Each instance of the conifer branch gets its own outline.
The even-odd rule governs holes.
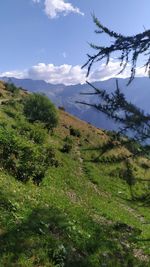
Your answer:
[[[120,53],[120,56],[118,56],[120,63],[121,70],[118,72],[121,73],[124,71],[128,64],[132,66],[130,67],[131,73],[130,78],[128,84],[130,84],[134,78],[136,73],[136,71],[137,61],[140,55],[142,55],[146,58],[145,69],[148,73],[150,76],[150,30],[146,30],[143,32],[136,35],[130,36],[126,36],[122,35],[110,30],[106,27],[93,15],[93,20],[97,28],[95,32],[97,34],[105,34],[110,38],[110,42],[111,42],[110,46],[96,45],[92,43],[90,45],[96,52],[95,54],[91,55],[88,54],[88,59],[82,68],[87,67],[88,67],[87,74],[88,77],[92,67],[96,62],[101,61],[106,58],[106,65],[108,64],[112,55],[116,52]]]

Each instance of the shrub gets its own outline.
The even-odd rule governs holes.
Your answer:
[[[55,165],[56,162],[54,150],[48,146],[43,146],[35,144],[30,141],[24,139],[23,140],[21,136],[17,135],[15,131],[8,128],[0,128],[0,151],[1,165],[18,179],[22,181],[27,181],[31,179],[38,184],[42,180],[49,165]]]
[[[17,95],[19,92],[19,88],[18,88],[12,83],[6,83],[5,87],[6,85],[6,90],[14,94],[15,95]]]
[[[34,125],[34,127],[32,126],[29,132],[29,138],[35,142],[36,143],[40,144],[44,143],[44,141],[46,138],[46,134],[45,130],[41,128],[37,125]]]
[[[16,117],[16,113],[11,109],[8,107],[7,109],[6,107],[4,111],[9,117],[14,118]]]
[[[129,164],[129,161],[126,161],[126,165],[125,168],[121,169],[119,173],[119,177],[125,180],[128,185],[131,186],[135,185],[136,181],[135,174],[134,176],[134,171],[132,166],[130,162]]]
[[[72,145],[67,143],[66,142],[61,150],[61,152],[65,153],[69,153],[71,151],[72,147]]]
[[[71,126],[70,129],[70,135],[77,137],[80,137],[81,135],[81,133],[79,129],[76,129]]]
[[[37,123],[31,124],[28,122],[24,120],[19,120],[17,126],[16,124],[17,131],[19,134],[24,136],[28,139],[34,142],[35,143],[39,144],[43,144],[47,137],[47,133],[46,129],[43,128],[41,123]]]
[[[65,153],[69,153],[72,149],[73,145],[73,143],[72,139],[68,136],[64,139],[65,142],[61,150],[61,152]]]
[[[58,114],[56,109],[54,105],[46,96],[38,93],[28,95],[24,101],[24,112],[26,116],[31,122],[40,121],[44,123],[48,129],[48,130],[52,130],[53,128],[57,126],[58,122]]]

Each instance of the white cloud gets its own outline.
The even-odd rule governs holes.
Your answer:
[[[115,77],[126,78],[130,76],[130,68],[128,64],[127,67],[123,73],[119,74],[118,74],[120,70],[120,62],[116,61],[115,62],[112,58],[107,66],[105,63],[104,63],[97,67],[96,69],[91,72],[90,77],[90,81],[105,80]]]
[[[8,77],[25,78],[29,78],[35,80],[43,80],[50,83],[54,84],[58,84],[61,83],[67,85],[72,85],[80,83],[82,84],[85,83],[86,79],[86,74],[87,70],[85,69],[81,69],[81,66],[78,65],[74,66],[66,64],[60,65],[61,66],[56,66],[53,64],[38,63],[40,64],[35,65],[28,69],[21,71],[9,71],[1,73],[0,72],[0,77],[6,76]],[[123,74],[117,75],[119,70],[120,70],[120,63],[116,61],[112,60],[111,60],[109,64],[110,65],[105,66],[105,64],[101,64],[99,67],[94,70],[92,70],[88,78],[88,81],[92,82],[96,81],[105,80],[115,77],[126,78],[130,76],[130,69],[128,65],[127,69],[122,73]],[[144,68],[137,67],[137,71],[136,76],[140,77],[149,75],[146,73]]]
[[[0,75],[0,77],[14,77],[20,79],[22,79],[26,77],[27,75],[26,70],[22,71],[17,70],[13,70],[11,71],[1,72]]]
[[[64,1],[66,0],[33,0],[34,3],[38,3],[43,2],[44,4],[44,8],[45,12],[48,17],[53,19],[54,18],[58,17],[60,13],[67,15],[69,13],[74,13],[79,14],[83,16],[84,15],[83,11],[82,13],[78,7],[74,7],[71,3],[67,2]]]
[[[140,77],[147,76],[145,77],[149,76],[149,68],[146,73],[145,68],[144,66],[141,67],[137,67],[136,72],[136,76]]]
[[[54,64],[49,64],[39,63],[38,65],[31,67],[28,71],[28,77],[34,79],[41,79],[53,84],[63,83],[67,85],[80,83],[84,83],[85,81],[85,75],[86,71],[85,70],[81,70],[80,66],[77,65],[75,66],[65,64],[58,66],[52,65]]]
[[[55,84],[62,83],[66,85],[69,85],[81,83],[85,83],[86,77],[86,69],[82,70],[80,66],[78,65],[74,66],[65,64],[58,66],[51,64],[40,63],[28,69],[21,72],[21,71],[14,70],[16,71],[9,71],[0,73],[0,77],[4,77],[4,76],[8,77],[25,78],[29,78],[35,80],[43,80],[50,83]]]

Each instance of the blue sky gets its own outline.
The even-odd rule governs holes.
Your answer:
[[[74,84],[80,82],[84,82],[86,70],[81,70],[80,66],[84,64],[86,60],[86,53],[91,51],[87,42],[105,43],[105,38],[101,36],[97,36],[93,33],[95,28],[91,16],[92,11],[100,19],[102,23],[114,30],[128,35],[137,33],[150,28],[149,12],[150,12],[150,0],[128,0],[124,1],[116,0],[42,0],[6,0],[0,2],[0,16],[1,34],[0,57],[1,61],[0,68],[0,74],[9,76],[24,77],[36,79],[43,79],[52,83],[57,83],[61,82],[67,84]],[[101,65],[91,73],[91,80],[108,78],[116,74],[119,64],[112,60],[109,67],[105,68]],[[124,76],[128,75],[125,72]]]

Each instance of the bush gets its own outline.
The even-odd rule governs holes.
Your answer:
[[[17,124],[15,128],[16,128],[18,133],[23,136],[32,141],[35,143],[39,144],[43,144],[46,140],[48,136],[47,133],[46,129],[44,129],[43,125],[41,123],[37,123],[31,124],[29,122],[20,119]]]
[[[0,128],[0,156],[1,160],[0,164],[18,179],[22,181],[27,181],[31,179],[38,184],[42,180],[49,165],[55,165],[57,162],[55,158],[55,151],[51,147],[47,146],[35,144],[30,141],[24,139],[23,140],[21,136],[17,136],[15,131],[5,128]]]
[[[40,127],[37,125],[35,127],[35,124],[33,128],[32,126],[31,129],[29,132],[29,138],[34,141],[34,142],[39,144],[43,144],[46,138],[46,134],[45,130]]]
[[[17,95],[19,92],[19,88],[18,88],[12,83],[6,83],[5,87],[6,85],[6,90],[14,94],[15,95]]]
[[[81,133],[79,129],[76,129],[71,126],[70,129],[70,135],[77,137],[80,137],[81,135]]]
[[[57,126],[58,122],[58,114],[56,109],[54,105],[46,96],[38,93],[34,93],[36,94],[32,94],[27,97],[26,98],[24,102],[24,112],[26,116],[31,122],[40,121],[44,123],[48,129],[48,130],[52,130],[53,128]]]
[[[16,117],[16,113],[10,108],[8,107],[7,109],[6,107],[4,111],[9,117],[14,118]]]
[[[61,148],[61,152],[65,153],[69,153],[72,149],[73,145],[73,143],[72,139],[68,136],[64,139],[65,142],[62,149]]]

